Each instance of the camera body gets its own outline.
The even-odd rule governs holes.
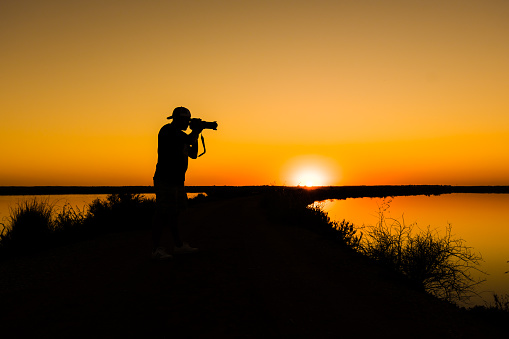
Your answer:
[[[217,122],[209,122],[202,120],[198,118],[191,118],[190,121],[189,126],[191,130],[193,130],[201,128],[202,130],[204,129],[208,129],[217,130],[218,125]]]

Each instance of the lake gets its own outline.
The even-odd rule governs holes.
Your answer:
[[[451,224],[453,237],[465,240],[465,245],[473,248],[476,253],[480,253],[483,258],[481,269],[489,274],[481,276],[487,280],[476,288],[481,297],[474,297],[471,302],[477,305],[484,305],[486,301],[493,304],[492,294],[509,295],[509,274],[504,273],[509,271],[509,207],[509,194],[490,194],[456,193],[436,196],[400,196],[389,198],[353,198],[342,200],[328,200],[320,202],[324,210],[328,213],[331,220],[340,221],[344,219],[351,222],[356,226],[377,224],[379,207],[385,202],[389,203],[390,207],[385,213],[385,217],[401,220],[403,215],[405,224],[414,224],[421,229],[425,229],[429,225],[443,234],[447,225]]]

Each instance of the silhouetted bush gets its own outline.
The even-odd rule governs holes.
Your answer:
[[[415,288],[425,291],[447,301],[468,300],[475,292],[475,287],[484,280],[474,280],[471,274],[472,270],[483,272],[478,268],[483,257],[473,252],[472,248],[465,246],[463,239],[456,239],[452,237],[450,224],[442,236],[430,228],[414,233],[415,225],[406,225],[405,222],[390,218],[386,218],[384,213],[389,207],[389,202],[385,203],[380,207],[378,224],[371,226],[362,227],[363,233],[351,223],[344,220],[340,223],[331,221],[327,213],[323,211],[320,205],[316,203],[310,204],[309,198],[313,196],[304,189],[300,190],[295,189],[289,190],[282,188],[268,194],[264,202],[273,217],[290,224],[302,226],[327,237],[338,243],[343,244],[372,259],[400,275]]]
[[[354,249],[359,245],[361,237],[357,235],[357,231],[353,224],[344,220],[339,223],[331,220],[326,212],[324,212],[321,206],[316,204],[312,204],[313,196],[308,189],[303,188],[299,189],[295,188],[289,189],[283,187],[279,187],[266,194],[263,203],[268,209],[271,216],[276,219],[288,224],[306,228],[325,237],[332,240],[337,244],[343,245]]]
[[[207,201],[211,200],[210,199],[207,194],[201,193],[190,199],[189,200],[189,206],[193,206],[200,203]]]
[[[495,326],[501,327],[503,330],[507,331],[507,324],[509,324],[509,295],[500,296],[496,294],[493,294],[494,303],[486,306],[475,306],[467,310],[469,313],[474,315],[478,318],[481,318]]]
[[[54,235],[56,243],[63,243],[70,242],[81,239],[84,230],[84,226],[86,218],[85,212],[78,209],[78,207],[72,207],[70,204],[66,203],[60,212],[56,214],[54,221]]]
[[[509,295],[500,296],[496,294],[493,294],[494,302],[495,302],[493,306],[494,308],[502,311],[509,312]]]
[[[139,194],[126,193],[110,194],[105,200],[97,199],[90,203],[86,213],[78,208],[74,208],[69,204],[65,204],[61,211],[57,211],[48,201],[35,199],[18,203],[17,207],[11,209],[9,218],[0,235],[0,258],[9,255],[21,253],[30,253],[45,248],[92,238],[100,234],[111,232],[119,232],[129,230],[150,229],[152,225],[152,219],[155,206],[154,199],[145,197]],[[205,195],[201,194],[190,200],[190,206],[209,200]]]
[[[85,225],[88,231],[98,232],[130,230],[135,229],[150,229],[154,205],[154,200],[145,198],[138,194],[122,193],[120,194],[112,194],[108,196],[106,200],[95,199],[89,206],[89,210],[86,216]]]
[[[464,240],[453,238],[451,234],[451,226],[446,227],[444,235],[440,235],[429,227],[424,230],[420,230],[415,235],[415,225],[406,225],[402,217],[402,221],[392,218],[386,218],[384,213],[389,207],[388,203],[384,203],[378,213],[379,219],[376,225],[366,227],[365,236],[359,248],[362,253],[390,268],[403,274],[411,284],[432,294],[444,300],[453,301],[468,300],[475,292],[475,287],[484,280],[475,280],[471,274],[472,269],[481,272],[479,268],[482,257],[478,254],[474,253],[471,247],[464,246]]]
[[[1,236],[1,246],[3,251],[10,250],[29,252],[44,247],[46,242],[50,241],[50,236],[54,229],[54,224],[52,218],[53,210],[53,206],[49,204],[48,200],[41,200],[34,199],[19,202],[17,206],[10,209],[10,215],[8,219],[8,223],[4,229]]]
[[[362,234],[358,235],[357,230],[354,224],[344,219],[340,222],[332,221],[328,215],[328,213],[323,210],[322,206],[318,205],[307,205],[305,212],[312,215],[315,219],[315,222],[308,224],[308,228],[312,229],[316,232],[318,232],[341,244],[353,249],[357,249],[360,244],[362,238]]]
[[[87,213],[65,203],[61,211],[57,211],[47,200],[39,200],[35,198],[18,203],[16,207],[10,210],[10,216],[0,235],[0,256],[32,252],[57,245],[88,239],[102,233],[136,229],[150,228],[154,204],[153,199],[147,199],[137,194],[122,193],[109,195],[106,200],[95,199],[90,205]]]

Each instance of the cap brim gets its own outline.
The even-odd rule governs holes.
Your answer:
[[[189,118],[190,120],[191,116],[185,115],[176,115],[176,116],[177,117],[182,118]],[[175,115],[174,117],[173,115],[168,117],[167,118],[167,119],[171,119],[175,118]]]

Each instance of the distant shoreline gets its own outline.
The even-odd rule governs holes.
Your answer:
[[[314,200],[339,199],[362,197],[380,197],[414,195],[437,195],[453,193],[509,193],[509,186],[463,186],[441,185],[386,185],[364,186],[338,186],[316,187],[307,188],[303,187],[277,186],[267,186],[186,186],[186,191],[190,193],[198,193],[203,192],[209,194],[214,194],[223,196],[260,194],[282,189],[289,190],[300,190],[308,193]],[[153,186],[0,186],[0,196],[13,195],[62,195],[85,194],[117,194],[121,193],[144,194],[150,194],[155,192]]]

